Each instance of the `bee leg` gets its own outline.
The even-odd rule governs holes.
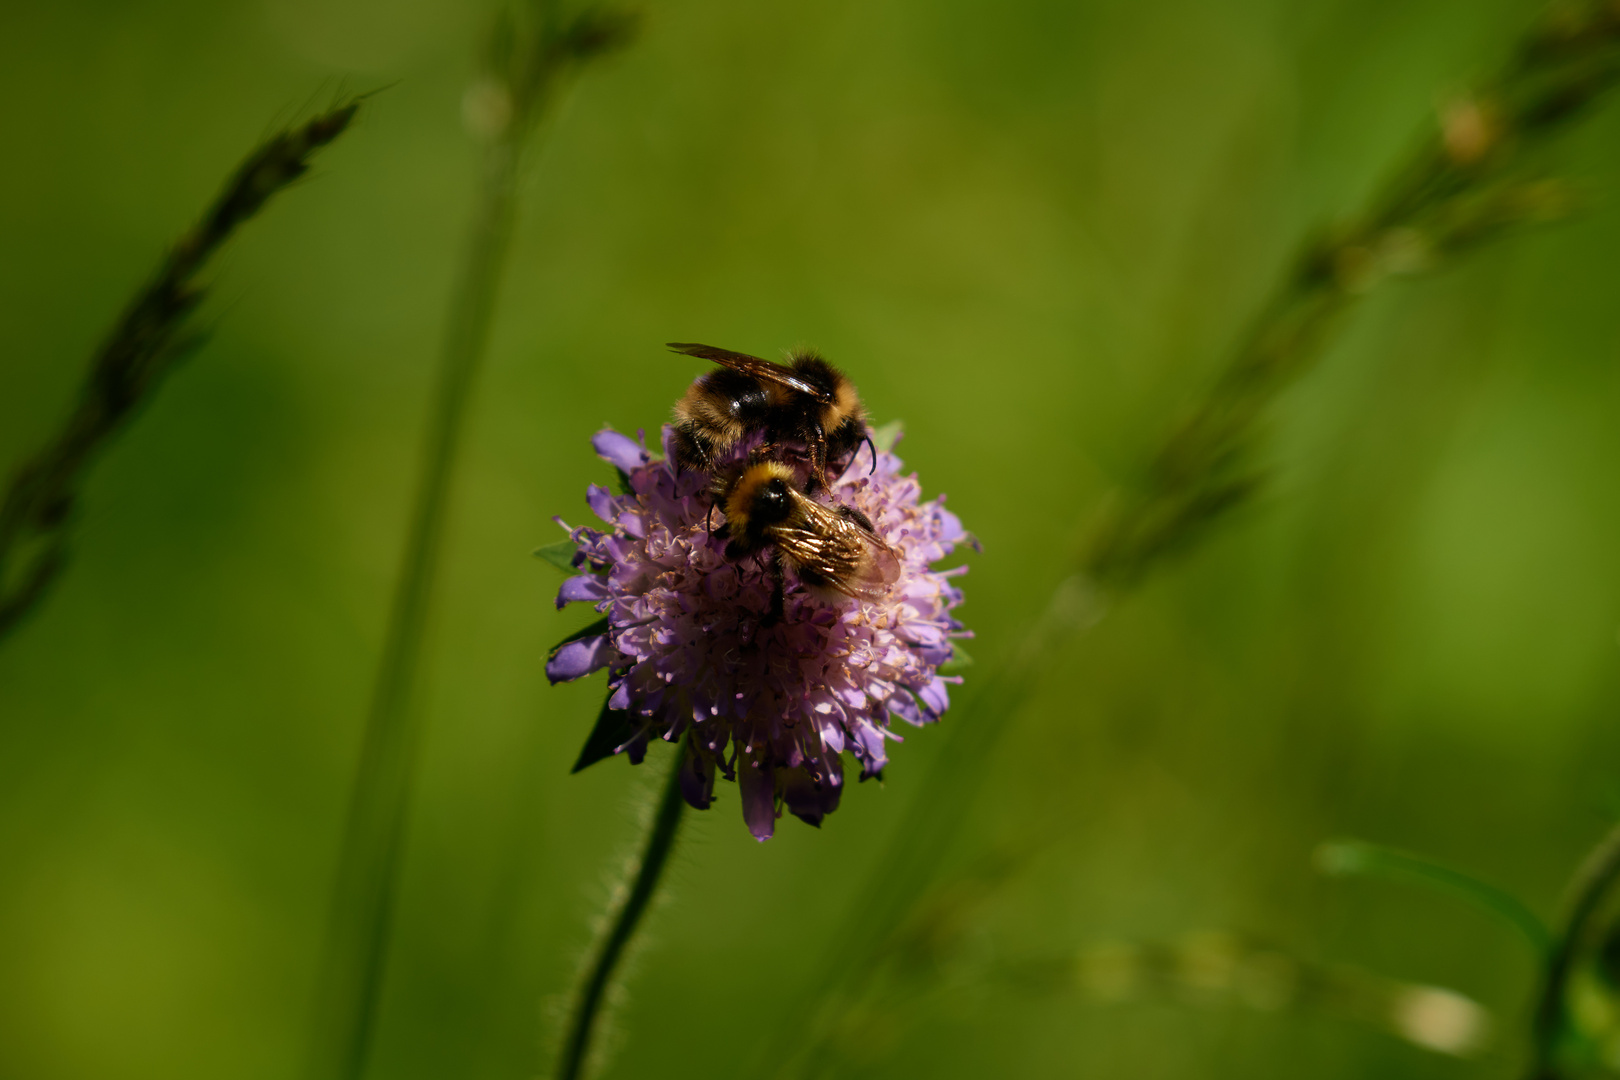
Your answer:
[[[803,440],[808,450],[809,468],[805,486],[805,493],[810,496],[826,485],[827,455],[827,442],[825,433],[818,423],[803,432]]]
[[[702,472],[712,471],[712,447],[708,439],[687,423],[675,424],[674,435],[674,460],[676,476],[680,476],[684,469],[692,469]]]
[[[863,440],[871,451],[872,463],[869,472],[869,476],[875,472],[877,457],[877,452],[875,446],[869,432],[863,435]]]

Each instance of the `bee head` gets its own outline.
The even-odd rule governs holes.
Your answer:
[[[734,533],[747,531],[751,524],[756,528],[780,523],[791,515],[793,507],[793,472],[787,465],[775,461],[765,461],[749,466],[735,481],[725,501],[727,519]]]
[[[761,524],[775,524],[785,519],[790,513],[790,497],[787,482],[780,478],[773,477],[760,486],[755,496],[751,510],[754,518]]]

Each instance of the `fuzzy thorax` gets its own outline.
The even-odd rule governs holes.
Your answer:
[[[836,380],[833,385],[833,394],[834,400],[823,408],[821,420],[823,430],[829,434],[837,431],[852,419],[860,422],[864,422],[864,411],[858,394],[853,384],[840,373],[836,373]]]

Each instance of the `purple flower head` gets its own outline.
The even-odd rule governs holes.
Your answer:
[[[609,672],[609,698],[591,743],[640,761],[652,736],[683,744],[679,778],[688,804],[701,810],[712,804],[717,773],[738,783],[745,822],[757,840],[769,839],[782,807],[814,826],[837,807],[843,784],[842,753],[851,753],[865,780],[884,769],[893,716],[917,726],[937,720],[948,707],[947,677],[937,672],[953,655],[953,639],[970,636],[949,613],[963,598],[950,579],[967,568],[938,571],[929,568],[969,538],[941,497],[923,503],[916,476],[902,476],[898,457],[865,446],[817,499],[861,510],[899,558],[900,574],[882,600],[824,599],[788,578],[783,619],[769,619],[773,584],[762,559],[726,560],[724,540],[712,535],[725,519],[701,473],[673,471],[669,427],[664,428],[665,458],[655,460],[642,444],[609,429],[596,434],[592,446],[621,473],[622,495],[592,484],[586,502],[607,527],[570,529],[579,575],[563,583],[556,603],[591,602],[606,619],[553,651],[546,670],[552,682],[573,680],[604,668]]]

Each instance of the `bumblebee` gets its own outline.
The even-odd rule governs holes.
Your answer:
[[[776,460],[757,460],[721,486],[715,495],[725,510],[726,522],[714,535],[727,540],[725,556],[733,561],[774,550],[774,556],[766,564],[775,584],[767,626],[783,617],[785,568],[793,568],[801,584],[821,599],[881,600],[899,576],[900,566],[898,554],[878,535],[869,517],[854,507],[818,503],[794,487],[794,469]]]
[[[801,444],[808,459],[808,473],[803,490],[810,495],[825,484],[828,467],[851,456],[862,441],[868,441],[866,414],[852,381],[812,350],[791,352],[787,365],[702,344],[669,343],[668,347],[677,353],[713,361],[722,367],[698,378],[675,407],[674,448],[677,466],[713,474],[719,458],[756,431],[766,438],[758,456],[782,460],[790,456],[789,444]]]

